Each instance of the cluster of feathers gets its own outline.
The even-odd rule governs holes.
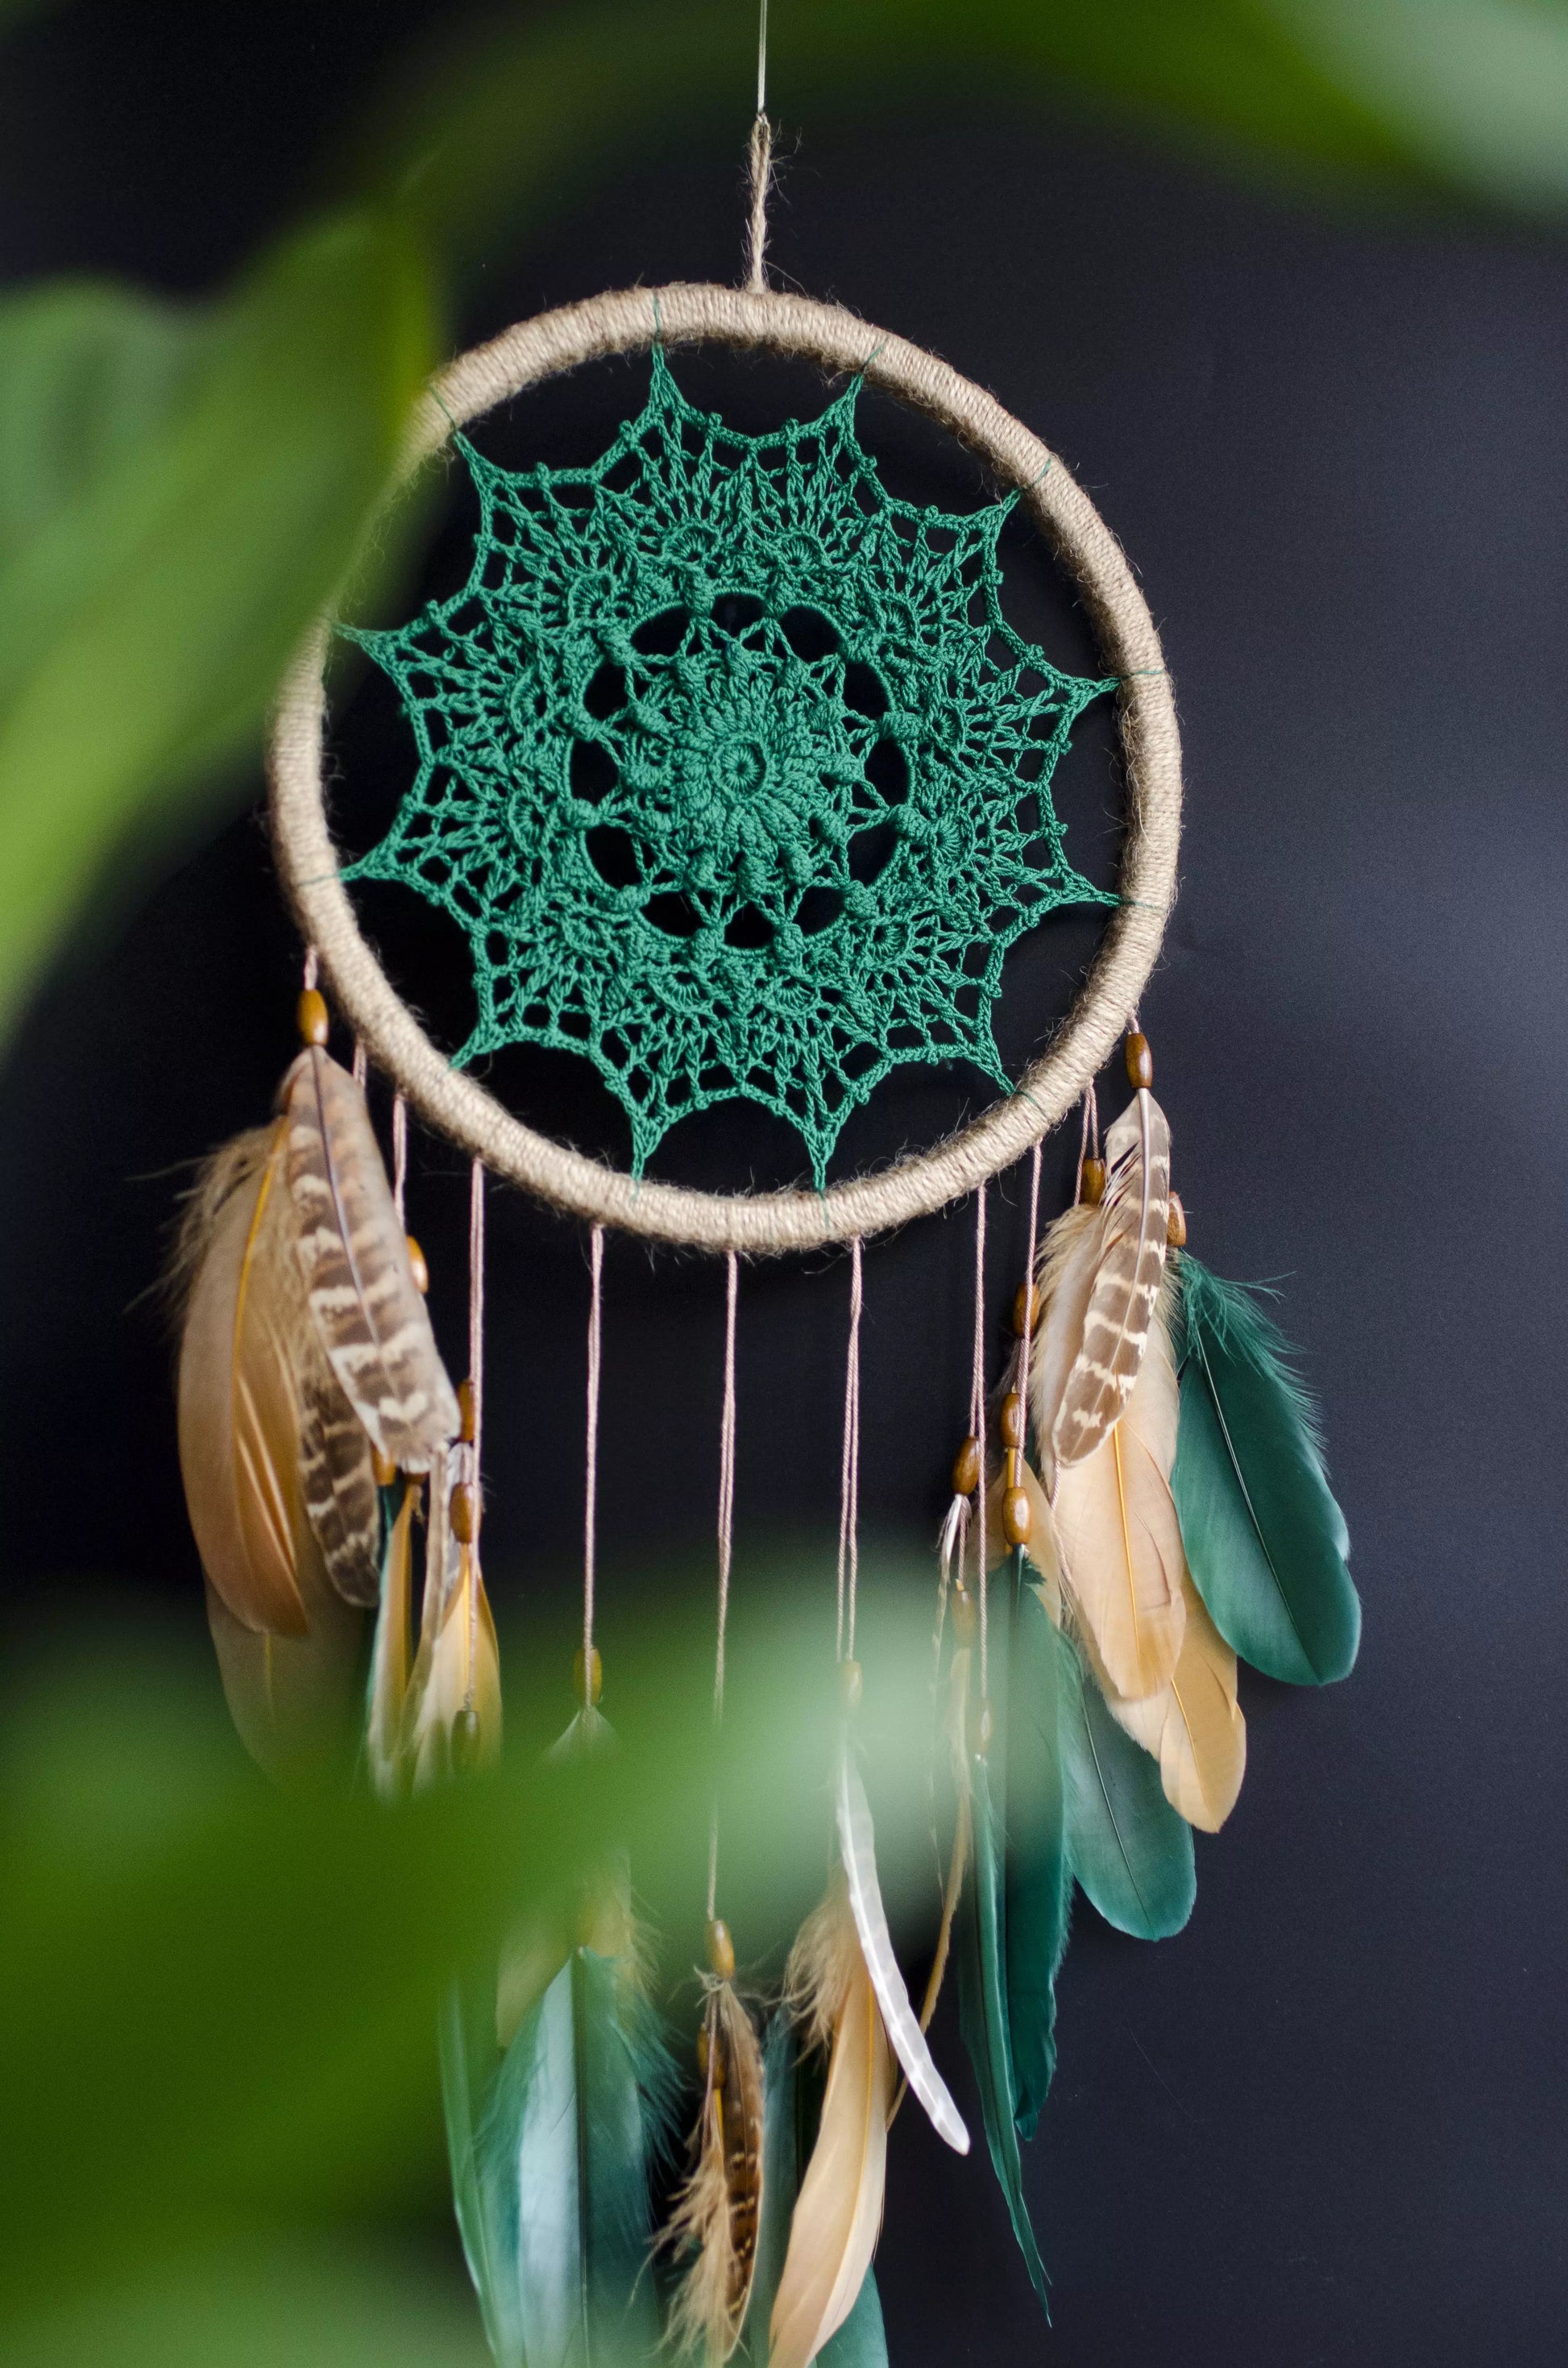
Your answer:
[[[187,1506],[207,1582],[209,1618],[230,1707],[246,1748],[278,1776],[329,1755],[350,1736],[368,1612],[377,1612],[364,1728],[365,1762],[378,1792],[397,1793],[438,1772],[457,1748],[483,1758],[498,1747],[500,1695],[495,1640],[473,1540],[459,1541],[451,1516],[455,1490],[474,1484],[458,1398],[438,1354],[421,1291],[422,1266],[398,1216],[363,1095],[352,1076],[312,1042],[283,1078],[273,1124],[244,1134],[212,1156],[188,1202],[175,1266],[183,1315],[178,1378],[179,1452]],[[416,1655],[410,1632],[415,1522],[427,1492],[424,1595]]]
[[[882,2218],[888,2129],[907,2090],[957,2151],[971,2141],[925,2036],[950,1963],[993,2163],[1041,2302],[1048,2283],[1024,2200],[1019,2143],[1033,2134],[1055,2067],[1055,1986],[1075,1885],[1119,1929],[1152,1940],[1180,1929],[1194,1904],[1192,1828],[1217,1830],[1235,1803],[1245,1764],[1237,1656],[1289,1682],[1324,1683],[1352,1665],[1360,1619],[1311,1409],[1258,1304],[1172,1247],[1169,1127],[1144,1088],[1108,1136],[1106,1190],[1051,1227],[1037,1269],[1026,1383],[1034,1464],[1019,1452],[989,1490],[991,1561],[1003,1560],[1003,1487],[1028,1497],[1028,1534],[992,1597],[986,1700],[979,1699],[968,1499],[956,1498],[944,1535],[943,1604],[952,1608],[944,1733],[953,1780],[952,1834],[937,1945],[918,2015],[896,1963],[878,1881],[874,1831],[846,1719],[835,1768],[835,1872],[789,1956],[781,2001],[761,2032],[722,1957],[705,1981],[691,2165],[661,2235],[652,2210],[680,2101],[623,1864],[595,1874],[568,1915],[514,1934],[496,1969],[452,1984],[440,2016],[442,2070],[458,2222],[497,2368],[584,2368],[676,2354],[759,2368],[886,2368],[872,2259]],[[393,1797],[499,1748],[500,1673],[476,1546],[478,1474],[360,1091],[314,1042],[283,1079],[276,1121],[221,1151],[192,1197],[181,1247],[180,1453],[223,1680],[241,1735],[265,1766],[285,1774],[347,1725],[369,1611],[377,1612],[359,1734],[368,1780]],[[551,1755],[573,1759],[605,1748],[611,1731],[588,1703]],[[426,1588],[413,1650],[415,1524],[424,1517]]]

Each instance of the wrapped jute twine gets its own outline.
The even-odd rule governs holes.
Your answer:
[[[324,808],[324,671],[333,631],[330,617],[315,626],[285,681],[271,748],[272,820],[278,866],[297,916],[348,1023],[425,1121],[494,1171],[587,1222],[717,1253],[783,1254],[871,1235],[937,1211],[1017,1161],[1066,1116],[1113,1051],[1153,969],[1175,891],[1181,798],[1179,741],[1172,695],[1154,624],[1118,543],[1060,460],[987,393],[933,356],[835,306],[760,286],[678,285],[602,295],[528,320],[450,364],[418,407],[397,476],[400,486],[462,426],[540,381],[591,361],[665,345],[705,343],[802,358],[832,374],[851,373],[938,424],[1013,487],[1083,595],[1109,671],[1118,677],[1128,798],[1118,907],[1069,1016],[1013,1092],[944,1143],[882,1170],[824,1189],[722,1196],[636,1178],[559,1145],[514,1117],[476,1079],[452,1068],[392,988],[361,934],[342,881]]]

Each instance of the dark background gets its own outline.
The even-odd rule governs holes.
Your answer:
[[[1165,637],[1183,713],[1189,798],[1180,904],[1145,1008],[1198,1252],[1226,1275],[1278,1281],[1326,1418],[1367,1622],[1358,1670],[1322,1697],[1243,1679],[1251,1772],[1227,1831],[1199,1845],[1199,1906],[1187,1933],[1153,1951],[1112,1936],[1084,1908],[1061,1985],[1062,2071],[1028,2174],[1057,2300],[1046,2338],[986,2168],[948,2157],[910,2113],[899,2123],[879,2267],[894,2362],[1378,2363],[1557,2362],[1568,2299],[1562,1708],[1568,1668],[1562,1596],[1561,973],[1568,262],[1549,245],[1432,218],[1348,216],[1069,122],[991,109],[796,124],[781,90],[789,162],[775,247],[785,271],[949,356],[1063,453],[1131,552]],[[298,957],[250,814],[151,885],[131,867],[32,1015],[0,1087],[0,1347],[11,1628],[73,1614],[92,1587],[199,1632],[199,1583],[177,1492],[167,1347],[148,1303],[182,1163],[262,1113],[288,1053]],[[181,292],[206,289],[297,200],[399,31],[440,14],[430,7],[77,6],[9,49],[0,97],[0,263],[8,273],[114,269]],[[580,1510],[585,1258],[579,1234],[496,1190],[492,1198],[488,1561],[504,1620],[524,1640],[529,1602],[568,1588]],[[714,1268],[614,1245],[608,1265],[602,1530],[607,1613],[684,1548],[701,1585],[714,1483],[721,1282]],[[868,1255],[863,1505],[869,1530],[921,1543],[931,1532],[966,1392],[968,1219],[921,1224]],[[803,1535],[829,1600],[846,1269],[829,1256],[744,1281],[739,1524],[746,1548]],[[699,143],[616,183],[480,274],[460,334],[629,279],[733,276],[741,207],[735,154]],[[460,1359],[463,1182],[453,1155],[421,1145],[410,1213],[437,1266],[438,1320]],[[1017,1062],[1064,1003],[1092,931],[1052,922],[1010,972],[1003,1048]],[[851,1163],[929,1137],[960,1112],[965,1084],[911,1077],[889,1086],[850,1144]],[[642,381],[607,374],[574,401],[542,398],[515,449],[586,459]],[[661,1164],[719,1183],[788,1174],[799,1156],[743,1113]],[[557,1065],[497,1076],[536,1117],[614,1147],[616,1118]],[[1091,734],[1062,790],[1081,862],[1111,860],[1105,751]],[[932,499],[973,499],[973,474],[881,422],[890,474]],[[794,385],[736,370],[687,381],[758,425],[801,399]],[[347,712],[342,754],[384,789],[394,744],[368,691]],[[1019,551],[1019,611],[1073,664],[1086,645]],[[435,937],[386,917],[388,952],[436,1010]],[[996,1212],[994,1299],[1010,1296],[1022,1253],[1017,1178]],[[1060,1205],[1066,1153],[1051,1148],[1047,1190]]]

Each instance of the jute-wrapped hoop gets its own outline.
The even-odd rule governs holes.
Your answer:
[[[562,1147],[515,1119],[478,1081],[450,1066],[391,986],[357,925],[327,827],[323,797],[324,679],[332,620],[315,627],[284,685],[272,748],[272,813],[278,860],[296,913],[346,1018],[425,1121],[492,1169],[577,1216],[672,1243],[758,1256],[801,1250],[887,1229],[937,1210],[1012,1164],[1064,1118],[1112,1051],[1155,962],[1174,894],[1181,802],[1179,738],[1156,629],[1117,541],[1062,463],[992,397],[932,356],[835,306],[777,291],[677,285],[601,296],[528,321],[451,364],[419,407],[398,478],[401,484],[461,426],[542,380],[585,363],[665,342],[767,348],[866,380],[939,424],[1016,489],[1084,595],[1109,668],[1118,676],[1129,796],[1119,905],[1072,1012],[1015,1091],[944,1144],[881,1172],[815,1190],[722,1197],[641,1179]]]

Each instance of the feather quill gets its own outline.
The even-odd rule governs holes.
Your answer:
[[[1218,1831],[1235,1804],[1245,1769],[1245,1724],[1237,1701],[1237,1656],[1218,1634],[1190,1580],[1183,1574],[1187,1612],[1181,1654],[1170,1681],[1158,1692],[1143,1700],[1125,1701],[1111,1693],[1107,1699],[1114,1718],[1157,1760],[1166,1799],[1189,1824],[1208,1832]]]
[[[1186,1616],[1181,1532],[1168,1477],[1177,1445],[1178,1392],[1165,1308],[1158,1305],[1149,1322],[1149,1348],[1120,1418],[1093,1454],[1077,1463],[1059,1466],[1051,1524],[1063,1577],[1095,1661],[1109,1687],[1127,1700],[1153,1695],[1167,1683],[1178,1661]]]
[[[706,2078],[697,2137],[697,2163],[676,2201],[664,2242],[689,2258],[671,2314],[670,2339],[678,2354],[701,2356],[710,2368],[722,2368],[737,2349],[745,2322],[756,2265],[758,2235],[765,2201],[765,2080],[762,2053],[750,2018],[729,1982],[710,1980],[705,2009]]]
[[[1194,1906],[1196,1886],[1192,1829],[1165,1797],[1158,1764],[1116,1722],[1097,1685],[1087,1677],[1071,1638],[1056,1632],[1065,1839],[1073,1874],[1094,1907],[1115,1928],[1135,1938],[1155,1941],[1183,1929]]]
[[[880,2231],[884,2194],[887,2123],[892,2084],[892,2059],[869,1972],[864,1960],[841,1868],[824,1903],[801,1929],[786,1971],[786,1995],[811,2044],[832,2045],[817,2135],[791,2216],[789,2242],[769,2319],[768,2368],[807,2368],[850,2317],[862,2289]]]
[[[289,1183],[296,1215],[299,1256],[314,1326],[330,1365],[367,1435],[385,1457],[403,1470],[424,1473],[460,1428],[456,1396],[440,1360],[361,1092],[353,1078],[314,1045],[302,1052],[285,1078],[279,1095],[287,1130]]]
[[[1165,1271],[1170,1188],[1170,1133],[1165,1115],[1148,1089],[1141,1089],[1107,1136],[1108,1184],[1097,1210],[1070,1210],[1048,1230],[1039,1264],[1041,1339],[1030,1377],[1031,1409],[1048,1494],[1054,1499],[1059,1471],[1090,1456],[1106,1439],[1128,1402],[1145,1354]]]
[[[1318,1685],[1343,1678],[1354,1665],[1360,1635],[1360,1605],[1346,1566],[1347,1531],[1324,1474],[1315,1412],[1290,1365],[1288,1347],[1253,1294],[1219,1280],[1185,1253],[1176,1261],[1181,1304],[1181,1415],[1173,1485],[1190,1574],[1223,1638],[1245,1659],[1276,1680]]]
[[[969,2151],[969,2134],[937,2068],[914,2011],[893,1951],[876,1870],[874,1830],[869,1808],[846,1728],[840,1739],[836,1793],[837,1832],[848,1900],[863,1958],[874,1987],[885,2032],[911,2088],[939,2135],[958,2153]]]

